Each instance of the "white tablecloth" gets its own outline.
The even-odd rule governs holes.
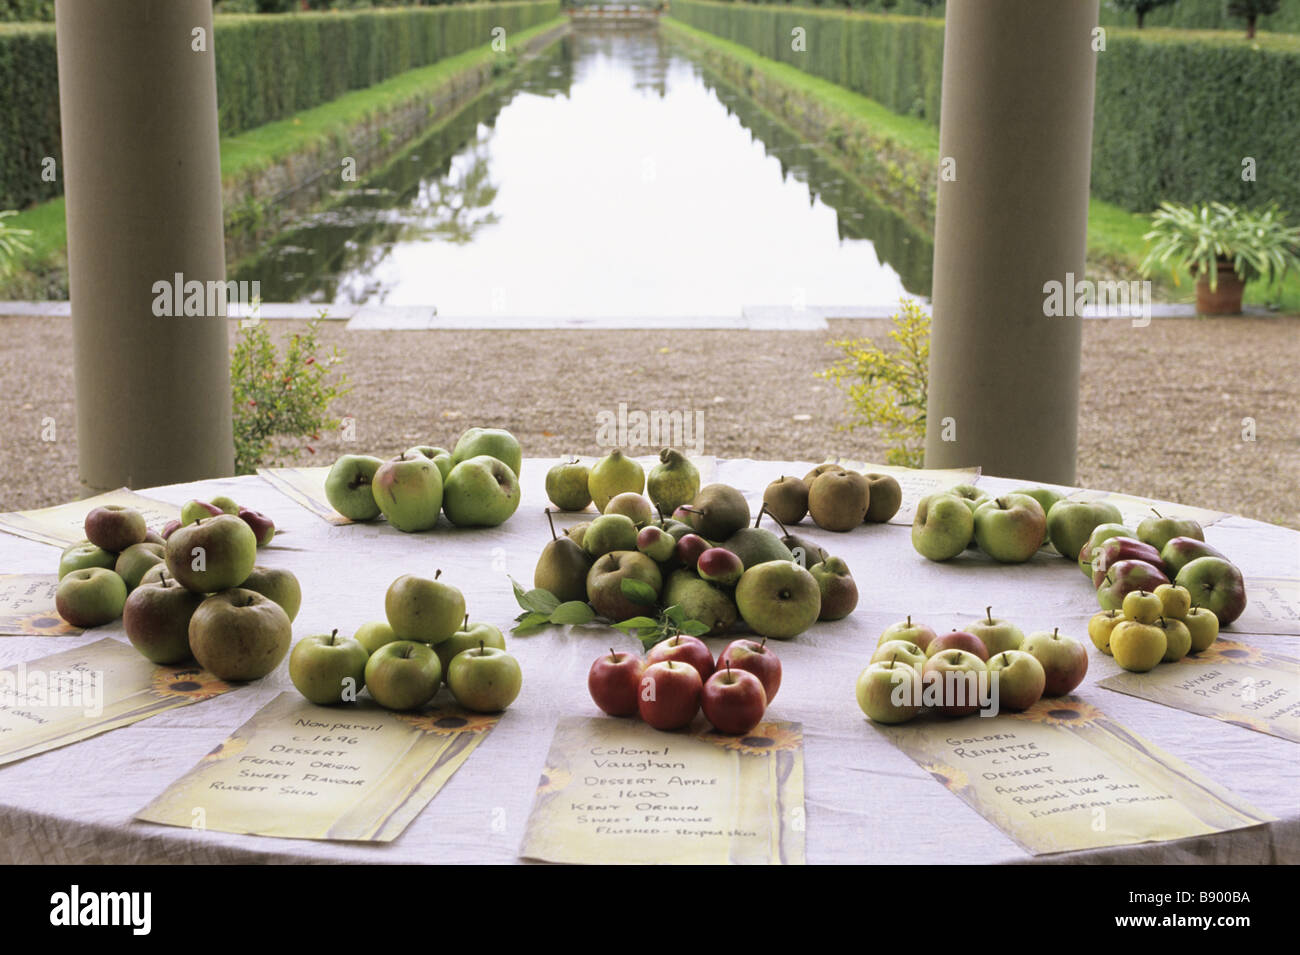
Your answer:
[[[1266,826],[1200,838],[1046,857],[1036,861],[1300,862],[1300,749],[1293,743],[1100,688],[1095,683],[1118,670],[1087,643],[1086,621],[1096,611],[1095,598],[1074,564],[1045,552],[1026,565],[1002,566],[976,557],[941,566],[915,554],[905,525],[865,526],[845,535],[821,531],[805,522],[803,532],[847,560],[862,594],[855,614],[776,645],[786,676],[768,717],[802,722],[805,741],[807,856],[809,863],[975,863],[1035,860],[878,734],[855,705],[854,684],[884,627],[909,614],[942,631],[977,618],[987,604],[1026,631],[1056,627],[1085,641],[1091,654],[1088,678],[1077,692],[1106,713],[1280,820]],[[133,822],[133,815],[278,693],[292,688],[285,665],[258,683],[0,769],[0,862],[291,862],[444,863],[515,861],[556,719],[567,714],[599,715],[586,691],[586,670],[606,647],[631,641],[605,627],[556,628],[523,638],[506,637],[524,672],[523,692],[482,745],[400,837],[386,845],[262,838]],[[518,612],[506,574],[530,586],[536,557],[547,540],[543,478],[550,461],[530,459],[523,464],[523,503],[501,528],[403,534],[383,524],[332,527],[254,476],[150,489],[141,493],[176,504],[223,493],[273,516],[281,532],[258,562],[291,569],[301,580],[304,596],[294,638],[382,619],[385,589],[400,574],[442,575],[464,592],[471,617],[507,629]],[[1207,540],[1237,562],[1246,576],[1300,577],[1300,533],[1232,516],[1206,529]],[[0,637],[0,666],[8,666],[110,635],[126,640],[119,623],[73,638]],[[802,474],[811,465],[737,460],[719,462],[715,479],[737,486],[755,503],[767,483],[784,473]],[[56,548],[0,534],[0,573],[52,573],[59,557]],[[1246,636],[1239,639],[1291,655],[1300,655],[1300,636]],[[986,477],[977,484],[994,492],[1022,483]],[[730,638],[709,641],[716,654]]]

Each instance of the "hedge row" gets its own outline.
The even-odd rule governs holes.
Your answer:
[[[1098,57],[1092,174],[1093,195],[1135,211],[1150,211],[1162,200],[1191,202],[1213,200],[1251,204],[1276,203],[1300,213],[1300,69],[1300,44],[1288,40],[1259,48],[1234,37],[1181,36],[1177,31],[1109,30],[1106,51]],[[919,116],[937,125],[941,90],[943,24],[940,20],[822,11],[787,6],[673,0],[671,14],[686,23],[865,95],[900,113]],[[792,30],[805,29],[806,49],[799,52]],[[1246,168],[1253,168],[1254,182],[1242,177]]]
[[[508,35],[560,16],[559,0],[535,0],[531,2],[487,3],[335,13],[219,17],[214,28],[220,130],[228,136],[326,102],[352,90],[368,87],[392,76],[492,42],[492,29],[503,26]],[[25,25],[0,28],[0,95],[7,107],[0,111],[0,209],[16,208],[60,194],[61,183],[42,181],[42,158],[61,158],[55,36],[53,26]]]

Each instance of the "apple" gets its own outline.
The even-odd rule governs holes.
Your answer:
[[[1076,559],[1084,544],[1101,524],[1122,524],[1123,520],[1119,510],[1111,504],[1063,499],[1052,506],[1047,515],[1048,536],[1058,553],[1069,559]]]
[[[250,574],[240,585],[241,589],[251,590],[269,598],[281,606],[291,621],[295,620],[301,606],[302,596],[300,583],[294,574],[288,570],[255,566]]]
[[[398,640],[382,646],[368,657],[362,677],[372,697],[384,708],[400,711],[420,708],[432,700],[441,686],[443,674],[440,661],[432,647],[416,641]]]
[[[220,495],[211,499],[210,504],[225,513],[238,515],[240,507],[231,497],[224,495]]]
[[[590,469],[574,456],[553,466],[546,474],[545,487],[548,499],[558,508],[563,511],[584,511],[593,502],[588,485]]]
[[[744,670],[727,667],[714,673],[703,685],[701,693],[701,707],[705,717],[718,733],[726,735],[744,735],[753,730],[761,721],[767,706],[767,699],[762,683],[755,675]]]
[[[856,685],[856,697],[862,712],[875,722],[886,724],[899,724],[913,719],[923,709],[923,688],[920,671],[899,661],[872,662],[859,676]]]
[[[1119,523],[1104,523],[1095,528],[1079,552],[1078,557],[1078,565],[1085,576],[1092,577],[1092,562],[1095,556],[1095,550],[1104,542],[1115,537],[1123,537],[1134,538],[1134,531]]]
[[[979,505],[988,499],[988,494],[981,489],[971,484],[958,484],[940,493],[956,496],[962,500],[972,515]]]
[[[645,661],[635,654],[626,652],[616,652],[611,647],[610,654],[598,657],[589,669],[587,685],[592,699],[601,710],[609,715],[619,717],[635,716],[638,711],[638,698]]]
[[[353,521],[368,521],[377,518],[382,512],[372,490],[374,476],[384,462],[373,456],[348,454],[338,458],[326,476],[324,487],[326,497],[330,505],[343,516]]]
[[[1191,637],[1191,647],[1189,652],[1196,653],[1203,651],[1213,644],[1217,639],[1219,631],[1219,621],[1213,612],[1202,607],[1193,607],[1182,620],[1188,629]]]
[[[1046,517],[1039,502],[1028,495],[1008,494],[979,504],[974,513],[974,538],[979,548],[1001,563],[1022,563],[1032,558],[1046,539]]]
[[[258,511],[244,507],[238,509],[237,515],[248,524],[254,533],[256,541],[259,547],[268,545],[274,537],[276,530],[274,522],[270,517]]]
[[[371,621],[360,626],[354,634],[353,638],[364,647],[368,655],[372,655],[381,647],[399,639],[387,621]]]
[[[746,569],[740,558],[733,552],[721,547],[713,547],[706,550],[699,555],[696,568],[701,578],[715,584],[730,587],[737,584]]]
[[[436,526],[443,505],[444,491],[441,475],[436,465],[426,457],[419,454],[383,462],[372,478],[372,492],[381,511],[393,527],[404,532],[417,532],[431,529]]]
[[[1228,560],[1226,555],[1197,538],[1187,537],[1176,537],[1167,542],[1160,552],[1163,563],[1169,575],[1176,576],[1186,564],[1200,557],[1210,556]]]
[[[1159,553],[1145,543],[1132,538],[1115,537],[1105,541],[1095,550],[1092,565],[1092,575],[1094,588],[1100,586],[1109,568],[1121,560],[1139,560],[1152,566],[1164,573],[1165,568]]]
[[[62,552],[58,568],[58,576],[60,580],[72,571],[94,568],[114,570],[118,555],[86,541],[78,543],[71,545]]]
[[[1111,653],[1117,663],[1124,669],[1135,672],[1148,672],[1160,663],[1167,649],[1166,633],[1159,627],[1126,619],[1115,627],[1110,636]]]
[[[622,492],[611,498],[604,509],[603,514],[620,514],[629,518],[638,527],[648,524],[652,521],[654,515],[651,504],[643,495],[633,492]]]
[[[470,428],[461,434],[453,448],[451,457],[453,470],[461,463],[478,457],[489,456],[506,464],[517,478],[521,475],[522,450],[519,442],[510,432],[502,429],[478,428]]]
[[[164,562],[164,546],[147,542],[143,542],[130,546],[119,554],[113,568],[123,580],[129,591],[139,585],[141,579],[151,566]]]
[[[474,712],[493,713],[503,711],[518,697],[522,684],[522,671],[516,658],[499,648],[482,645],[462,652],[453,657],[447,675],[447,685],[460,705]]]
[[[165,542],[175,530],[182,526],[182,522],[178,519],[174,519],[165,524],[159,536]]]
[[[164,576],[158,583],[138,586],[127,598],[122,611],[123,626],[130,643],[147,659],[156,664],[174,664],[190,659],[189,626],[192,616],[205,597],[190,591],[169,577]]]
[[[1063,495],[1057,491],[1042,487],[1024,487],[1015,489],[1010,493],[1023,495],[1033,498],[1040,506],[1044,513],[1045,520],[1046,514],[1054,504],[1064,499]],[[1044,534],[1046,542],[1046,528]]]
[[[821,608],[820,589],[816,579],[808,570],[791,561],[772,561],[760,564],[745,571],[736,587],[735,600],[739,613],[749,627],[760,636],[778,639],[790,638],[804,631],[818,620]]]
[[[1042,631],[1028,635],[1021,649],[1035,656],[1042,665],[1046,674],[1046,685],[1042,695],[1049,697],[1058,697],[1069,693],[1077,687],[1083,680],[1088,668],[1088,656],[1083,645],[1073,638],[1059,634],[1059,627],[1050,632]]]
[[[868,483],[869,490],[868,499],[868,507],[865,519],[866,523],[886,523],[901,509],[902,493],[898,480],[891,475],[878,473],[865,473],[864,476]]]
[[[928,658],[932,658],[939,653],[949,650],[961,650],[969,653],[977,657],[983,662],[987,662],[989,655],[988,649],[980,638],[969,632],[955,630],[938,636],[930,642],[925,651]]]
[[[457,655],[471,649],[485,646],[506,651],[506,640],[500,629],[488,623],[470,623],[467,618],[460,628],[449,638],[437,644],[434,649],[438,654],[441,663],[444,680],[449,672],[451,662]]]
[[[754,674],[762,683],[768,703],[773,701],[780,687],[782,679],[782,667],[778,656],[766,646],[766,640],[759,642],[748,639],[738,639],[728,644],[719,657],[717,663],[718,668],[729,666],[734,669],[746,670]]]
[[[936,691],[939,702],[936,708],[939,713],[954,717],[972,714],[980,710],[980,679],[987,679],[987,667],[984,660],[972,653],[958,649],[950,649],[929,657],[922,671],[922,682],[925,687],[937,685]]]
[[[892,660],[911,665],[919,672],[923,669],[925,662],[928,658],[925,651],[916,644],[901,640],[891,640],[877,646],[870,658],[869,663],[885,662]]]
[[[1122,600],[1121,609],[1125,617],[1142,623],[1151,624],[1161,617],[1163,606],[1161,598],[1154,593],[1149,593],[1143,590],[1137,590],[1126,594]]]
[[[703,538],[693,533],[688,533],[678,539],[675,551],[676,558],[685,566],[693,570],[697,568],[698,560],[701,555],[712,546]]]
[[[1171,584],[1165,584],[1157,587],[1154,593],[1161,601],[1161,615],[1167,617],[1180,620],[1184,619],[1191,608],[1191,594],[1186,588]]]
[[[1189,629],[1182,621],[1171,618],[1160,617],[1153,624],[1164,632],[1166,640],[1166,649],[1161,662],[1176,662],[1188,654],[1191,648],[1191,634]]]
[[[181,521],[182,525],[192,524],[199,520],[222,515],[220,514],[227,513],[218,505],[196,499],[191,499],[182,506],[181,513]]]
[[[639,535],[635,523],[624,514],[607,514],[594,519],[584,534],[582,546],[590,557],[597,558],[614,551],[636,551]]]
[[[653,613],[653,607],[635,600],[624,594],[622,584],[625,579],[640,581],[650,587],[656,596],[663,591],[663,579],[657,564],[647,556],[636,551],[612,551],[600,557],[593,563],[587,578],[587,598],[598,614],[613,622]]]
[[[912,527],[911,538],[915,550],[931,561],[945,561],[962,553],[971,541],[974,529],[974,516],[964,499],[953,494],[937,494],[925,497],[919,502]]]
[[[1177,575],[1175,583],[1189,591],[1193,605],[1203,607],[1213,612],[1219,621],[1220,626],[1226,627],[1238,618],[1245,609],[1247,599],[1244,581],[1240,571],[1233,563],[1221,558],[1209,556],[1197,558],[1183,566]]]
[[[658,563],[664,563],[673,560],[678,541],[666,530],[656,525],[650,525],[641,529],[638,533],[636,541],[636,549]]]
[[[992,657],[988,663],[991,686],[999,709],[1017,712],[1026,710],[1042,697],[1046,686],[1046,671],[1038,658],[1027,652],[1019,650],[1006,650]]]
[[[104,505],[92,509],[84,518],[84,529],[87,539],[93,544],[107,551],[120,552],[134,544],[144,542],[148,530],[142,514],[136,509],[121,505]]]
[[[385,596],[385,609],[387,620],[400,640],[437,644],[451,637],[459,628],[466,616],[465,601],[460,590],[439,580],[442,570],[438,570],[432,580],[408,574],[398,578],[389,586]]]
[[[821,607],[818,620],[831,621],[842,619],[852,613],[858,604],[859,596],[858,588],[845,562],[840,557],[832,557],[811,567],[810,572],[818,583],[821,599]]]
[[[457,462],[447,477],[444,490],[443,507],[448,519],[458,526],[498,526],[508,519],[518,507],[521,494],[517,476],[507,464],[489,455],[480,455]]]
[[[145,543],[149,543],[161,545],[165,545],[165,538],[158,532],[151,530],[146,533]]]
[[[168,574],[165,560],[149,567],[141,577],[137,586],[142,586],[159,583],[164,579],[175,580]]]
[[[1139,523],[1137,530],[1137,537],[1158,551],[1162,550],[1169,541],[1177,537],[1186,537],[1204,541],[1204,533],[1200,524],[1194,520],[1162,517],[1159,512],[1152,508],[1154,516],[1146,518]]]
[[[85,629],[97,627],[110,622],[121,616],[127,596],[127,588],[121,577],[111,570],[97,566],[68,572],[59,582],[56,590],[55,603],[59,616],[69,624]]]
[[[1097,591],[1098,603],[1102,609],[1121,609],[1123,599],[1128,593],[1139,590],[1153,592],[1159,585],[1170,583],[1162,572],[1148,563],[1138,560],[1121,560],[1108,568],[1102,582]]]
[[[914,623],[909,615],[905,621],[892,624],[883,631],[878,641],[878,645],[896,639],[913,643],[925,651],[929,645],[937,636],[934,630],[928,626],[920,623]]]
[[[1088,625],[1088,631],[1090,638],[1096,647],[1104,654],[1111,655],[1110,641],[1114,628],[1120,623],[1127,619],[1120,610],[1111,610],[1107,611],[1100,611],[1091,618]]]
[[[685,634],[677,634],[654,645],[646,655],[646,666],[667,660],[673,660],[690,664],[699,672],[702,681],[707,681],[715,671],[715,663],[711,652],[705,643],[698,638]]]
[[[638,696],[638,713],[645,722],[656,729],[670,731],[685,728],[693,721],[699,709],[703,688],[703,682],[697,669],[689,664],[673,660],[667,660],[649,665],[644,670]]]
[[[990,657],[1005,651],[1021,649],[1024,639],[1024,634],[1019,628],[1005,620],[991,618],[991,607],[986,607],[986,618],[969,623],[964,630],[977,637],[986,649]]]
[[[191,651],[200,665],[224,681],[252,681],[267,675],[277,667],[288,651],[292,636],[291,622],[283,609],[272,600],[252,591],[236,588],[208,597],[195,610],[189,622],[189,642]],[[238,523],[238,517],[224,516]]]
[[[357,695],[365,685],[365,674],[370,654],[364,646],[353,638],[339,638],[336,629],[327,635],[314,635],[303,638],[293,647],[288,666],[291,681],[301,694],[312,703],[324,705],[355,701]]]
[[[256,538],[250,527],[236,516],[221,514],[179,528],[167,539],[165,556],[168,571],[181,584],[196,592],[213,593],[239,587],[252,571],[256,561]]]

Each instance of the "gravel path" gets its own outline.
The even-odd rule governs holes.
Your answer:
[[[723,457],[818,460],[830,455],[882,461],[884,448],[869,431],[841,432],[848,406],[837,388],[812,376],[836,360],[830,338],[885,335],[885,321],[842,321],[825,332],[641,331],[347,332],[340,321],[322,326],[325,344],[340,344],[354,388],[334,410],[356,418],[356,444],[328,434],[303,461],[328,464],[345,448],[388,456],[416,443],[448,444],[464,426],[506,426],[520,438],[527,455],[597,454],[597,414],[626,402],[629,409],[704,411],[703,452]],[[1300,528],[1300,324],[1295,317],[1157,320],[1143,330],[1121,320],[1088,320],[1084,325],[1079,464],[1079,484],[1209,507]],[[3,440],[0,511],[57,504],[78,495],[72,388],[71,322],[64,318],[0,318],[0,381],[11,416]],[[1242,441],[1242,419],[1256,420],[1257,440]],[[277,339],[302,326],[297,322],[271,322]],[[41,441],[42,421],[55,421],[56,441]]]

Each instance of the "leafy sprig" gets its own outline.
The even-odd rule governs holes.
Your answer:
[[[697,637],[702,636],[710,630],[709,625],[700,621],[687,618],[684,610],[677,604],[664,609],[654,617],[646,616],[638,616],[613,624],[615,628],[640,640],[644,649],[648,650],[658,643],[682,633]]]
[[[580,601],[561,601],[553,594],[542,588],[536,588],[526,591],[518,582],[511,578],[515,598],[524,612],[516,617],[516,625],[512,630],[513,634],[521,636],[529,635],[552,625],[578,625],[588,623],[595,619],[595,612],[587,603]]]

